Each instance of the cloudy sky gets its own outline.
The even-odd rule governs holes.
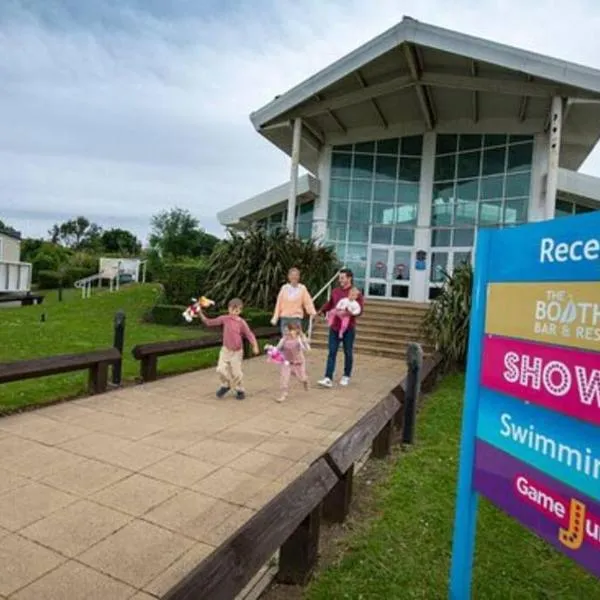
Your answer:
[[[600,11],[597,0],[477,0],[225,0],[0,0],[0,218],[30,236],[43,236],[53,223],[82,214],[106,227],[123,225],[145,238],[150,217],[161,209],[178,206],[190,209],[210,232],[220,233],[215,212],[286,180],[289,160],[256,133],[248,120],[249,113],[408,15],[428,22],[600,68]],[[600,152],[597,148],[581,170],[600,176]]]

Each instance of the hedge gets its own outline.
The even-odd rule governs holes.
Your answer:
[[[41,270],[38,274],[38,284],[41,289],[55,289],[60,287],[62,279],[62,287],[71,287],[77,281],[92,274],[89,268],[81,267],[71,267],[62,273],[50,270]]]
[[[194,264],[184,263],[166,263],[160,277],[164,288],[165,298],[169,304],[176,305],[187,305],[193,297],[197,297],[201,295],[208,295],[208,290],[205,288],[207,280],[207,269],[205,265],[201,263]]]
[[[188,305],[177,305],[157,304],[145,315],[145,320],[157,324],[173,326],[183,325],[190,326],[197,326],[201,325],[201,321],[195,318],[191,323],[187,323],[182,315]],[[272,313],[256,309],[249,308],[244,310],[243,316],[252,328],[257,328],[269,326]],[[223,311],[207,311],[208,316],[216,316],[225,312]]]

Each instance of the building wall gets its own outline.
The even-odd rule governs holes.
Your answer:
[[[0,260],[8,262],[20,262],[20,241],[4,234],[0,234]]]

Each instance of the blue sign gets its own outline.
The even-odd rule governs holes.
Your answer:
[[[470,599],[478,498],[481,494],[505,512],[600,578],[600,379],[600,286],[589,282],[600,282],[600,211],[576,216],[500,230],[483,229],[478,232],[470,325],[453,544],[449,590],[451,600]],[[504,314],[501,307],[510,305],[511,311]]]

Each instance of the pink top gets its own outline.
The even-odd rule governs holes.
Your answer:
[[[287,361],[292,364],[300,364],[304,362],[304,351],[308,349],[307,344],[300,339],[296,339],[286,337],[282,338],[277,347],[281,352]]]
[[[224,315],[214,318],[204,318],[203,323],[209,327],[214,327],[223,326],[223,346],[229,350],[234,351],[242,350],[243,346],[243,338],[246,338],[250,344],[256,344],[256,339],[253,333],[244,319],[238,316],[230,315]]]

